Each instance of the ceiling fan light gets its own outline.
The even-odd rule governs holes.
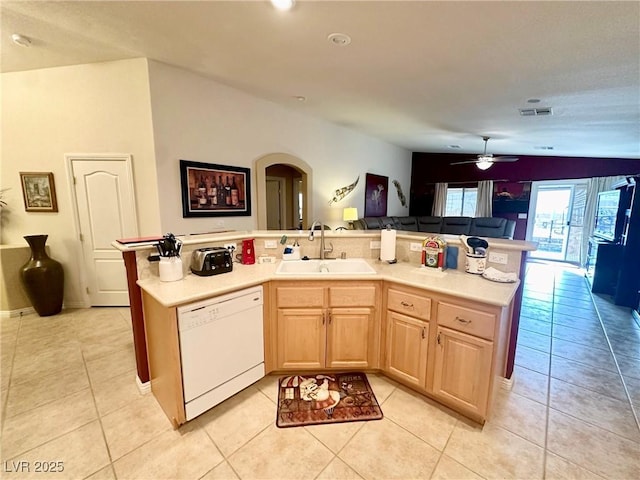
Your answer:
[[[493,162],[485,158],[480,158],[476,163],[477,168],[481,170],[486,170],[492,166]]]

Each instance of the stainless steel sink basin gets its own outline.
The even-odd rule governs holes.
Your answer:
[[[363,259],[356,258],[353,259],[306,260],[282,261],[276,270],[276,274],[281,275],[315,275],[338,274],[346,275],[357,274],[374,274],[377,272]]]

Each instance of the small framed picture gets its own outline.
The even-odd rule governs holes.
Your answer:
[[[247,216],[251,216],[250,172],[249,168],[180,160],[180,167],[183,213],[183,217]]]
[[[21,181],[25,210],[28,212],[58,212],[58,208],[57,203],[53,172],[20,172]]]

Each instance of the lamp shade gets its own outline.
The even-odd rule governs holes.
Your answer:
[[[358,215],[357,208],[353,207],[343,208],[343,221],[354,221],[358,219]]]

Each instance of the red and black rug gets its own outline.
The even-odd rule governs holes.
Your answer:
[[[288,376],[279,378],[278,407],[276,425],[280,427],[288,427],[357,421],[378,420],[384,416],[365,374],[361,372],[349,372],[347,373],[319,373]]]

